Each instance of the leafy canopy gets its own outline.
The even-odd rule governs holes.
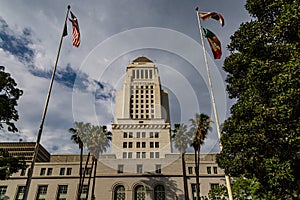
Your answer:
[[[0,66],[0,129],[3,129],[6,124],[8,132],[9,131],[14,132],[18,131],[13,121],[18,121],[19,117],[18,113],[15,107],[18,105],[17,102],[19,98],[23,93],[24,92],[16,87],[17,85],[15,81],[10,75],[10,74],[4,71],[6,69],[2,66]]]
[[[223,69],[228,73],[226,81],[229,96],[237,100],[231,109],[231,116],[225,122],[222,130],[223,134],[221,140],[223,149],[217,160],[218,164],[225,169],[225,173],[235,177],[243,176],[245,178],[258,180],[260,189],[256,192],[268,194],[279,199],[287,199],[300,198],[300,121],[299,117],[300,109],[300,61],[299,57],[300,41],[299,23],[300,19],[299,0],[247,0],[246,8],[253,17],[252,21],[241,24],[240,28],[235,32],[228,47],[231,53],[225,60]]]

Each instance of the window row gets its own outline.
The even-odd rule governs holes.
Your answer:
[[[152,89],[147,89],[149,88],[145,89],[133,89],[131,90],[131,94],[153,94],[154,92],[154,90]]]
[[[53,168],[41,168],[40,172],[40,176],[44,176],[45,175],[49,176],[52,175],[53,172]],[[59,175],[71,175],[72,173],[72,168],[60,168]],[[21,171],[22,176],[23,175],[23,171]]]
[[[146,132],[136,132],[135,134],[135,138],[146,138],[147,134],[146,136]],[[132,132],[123,132],[123,138],[132,138],[134,137],[134,133]],[[149,138],[159,138],[159,132],[149,132]]]
[[[145,90],[150,89],[154,89],[154,85],[141,85],[133,84],[135,85],[131,85],[131,90],[136,89],[147,89]]]
[[[192,198],[193,200],[197,200],[197,192],[196,194],[197,189],[196,184],[192,183],[191,185],[192,193]],[[210,189],[213,189],[218,187],[220,185],[217,183],[210,183]],[[200,186],[199,188],[199,194],[202,194],[200,192],[201,192],[200,188],[201,188]],[[201,186],[201,184],[199,185]]]
[[[130,118],[133,119],[154,119],[155,118],[154,115],[138,115],[130,114]]]
[[[207,169],[207,174],[212,174],[212,168],[213,170],[213,174],[218,174],[218,168],[216,167],[212,167],[208,166]],[[193,174],[193,167],[188,167],[188,174]]]
[[[140,106],[140,108],[145,108],[149,109],[147,108],[151,107],[151,109],[154,109],[154,105],[152,103],[151,105],[147,104],[144,106],[143,104],[141,105]],[[135,108],[138,108],[139,108],[139,105],[139,104],[135,104]],[[131,105],[131,109],[133,109],[134,107],[134,105]]]
[[[68,185],[58,185],[56,197],[56,200],[65,200],[67,199],[68,189]],[[48,185],[38,185],[36,196],[35,200],[45,200],[48,190]],[[23,198],[25,191],[25,186],[18,186],[16,192],[16,196],[15,200],[23,200]],[[82,191],[80,196],[80,200],[87,200],[88,186],[89,185],[83,185]],[[5,197],[7,186],[0,186],[0,199],[2,199],[2,197]]]
[[[136,152],[135,154],[135,158],[147,158],[146,153],[147,154],[148,153],[144,152]],[[131,159],[133,158],[133,152],[123,152],[123,156],[122,157],[126,159],[126,158]],[[149,156],[148,158],[158,158],[160,157],[160,153],[158,152],[149,152]]]
[[[137,79],[152,79],[152,75],[153,71],[152,69],[136,69],[132,70],[132,78]]]
[[[126,193],[125,188],[123,185],[119,185],[115,187],[113,191],[113,200],[125,200],[126,198]],[[142,185],[137,185],[134,189],[134,195],[133,193],[134,200],[145,200],[146,198],[146,188]],[[165,191],[165,187],[162,185],[156,185],[154,188],[153,193],[154,191],[154,200],[165,200],[166,198]]]
[[[141,164],[137,164],[136,167],[136,173],[140,173],[139,174],[143,173],[143,165]],[[125,169],[123,164],[119,164],[118,167],[117,172],[120,173],[124,173],[124,169]],[[161,164],[156,164],[155,167],[155,173],[156,173],[160,174],[161,172]]]
[[[146,148],[146,142],[136,142],[136,146],[134,147],[139,148]],[[123,148],[133,148],[133,142],[123,142]],[[159,142],[149,142],[149,147],[152,148],[159,148]]]
[[[131,95],[132,100],[134,98],[138,99],[141,98],[149,98],[153,99],[154,97],[154,95],[153,94],[149,95],[148,94],[144,95],[143,94],[139,95],[138,94],[134,95]]]
[[[135,103],[140,103],[140,104],[144,103],[148,104],[146,103],[152,103],[153,104],[154,103],[154,99],[151,99],[149,102],[149,99],[144,99],[146,100],[142,99],[134,99],[136,100],[131,99],[130,101],[131,105]]]

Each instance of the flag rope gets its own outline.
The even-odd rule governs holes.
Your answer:
[[[205,65],[207,73],[210,90],[211,97],[212,101],[214,114],[215,116],[217,131],[219,142],[220,149],[222,152],[223,147],[220,138],[221,138],[221,134],[219,120],[218,116],[217,109],[214,96],[213,87],[210,74],[210,70],[208,64],[207,56],[205,48],[203,34],[201,22],[200,17],[198,13],[198,6],[196,9],[196,13],[197,17],[198,25],[200,33],[201,41],[203,50]],[[231,187],[230,178],[229,176],[225,174],[225,178],[227,189],[229,200],[233,200],[232,192]]]

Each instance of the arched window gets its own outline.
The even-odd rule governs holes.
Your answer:
[[[156,187],[155,185],[154,192],[154,199],[157,200],[165,200],[165,189],[163,185],[157,185]]]
[[[145,187],[141,185],[139,185],[135,187],[135,192],[134,199],[137,200],[145,200],[146,198],[146,194]]]
[[[114,200],[125,200],[125,187],[123,185],[119,185],[115,187],[114,192]]]

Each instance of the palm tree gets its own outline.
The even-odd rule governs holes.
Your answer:
[[[182,163],[183,179],[184,187],[184,191],[185,199],[188,200],[189,198],[188,193],[188,189],[186,173],[185,154],[188,147],[192,142],[192,137],[190,133],[192,133],[187,131],[187,126],[183,124],[174,124],[174,130],[171,131],[173,132],[172,139],[173,139],[175,148],[178,149],[181,155]]]
[[[191,127],[190,132],[195,133],[192,144],[190,145],[194,148],[195,156],[195,161],[196,181],[196,188],[197,200],[200,200],[200,187],[199,189],[200,183],[199,178],[200,156],[200,152],[201,146],[204,142],[209,130],[211,130],[211,126],[210,125],[212,121],[210,119],[208,115],[202,113],[200,114],[196,113],[195,115],[195,119],[190,119],[191,123],[192,123]]]
[[[75,124],[74,124],[76,128],[70,128],[69,131],[72,135],[70,139],[76,144],[78,144],[80,151],[80,166],[79,175],[80,175],[78,191],[78,196],[80,196],[81,190],[80,191],[82,179],[82,171],[83,153],[83,143],[80,137],[81,134],[82,136],[83,130],[83,123],[81,122],[75,122]]]
[[[93,168],[92,169],[94,173],[93,177],[92,194],[92,199],[95,199],[94,191],[95,187],[96,172],[97,168],[97,164],[99,157],[100,154],[104,152],[108,149],[110,145],[111,133],[107,131],[107,127],[105,126],[98,126],[92,125],[88,123],[85,128],[85,133],[82,139],[84,143],[84,144],[92,155],[92,164]],[[88,188],[89,188],[90,183],[90,179],[89,177]]]

